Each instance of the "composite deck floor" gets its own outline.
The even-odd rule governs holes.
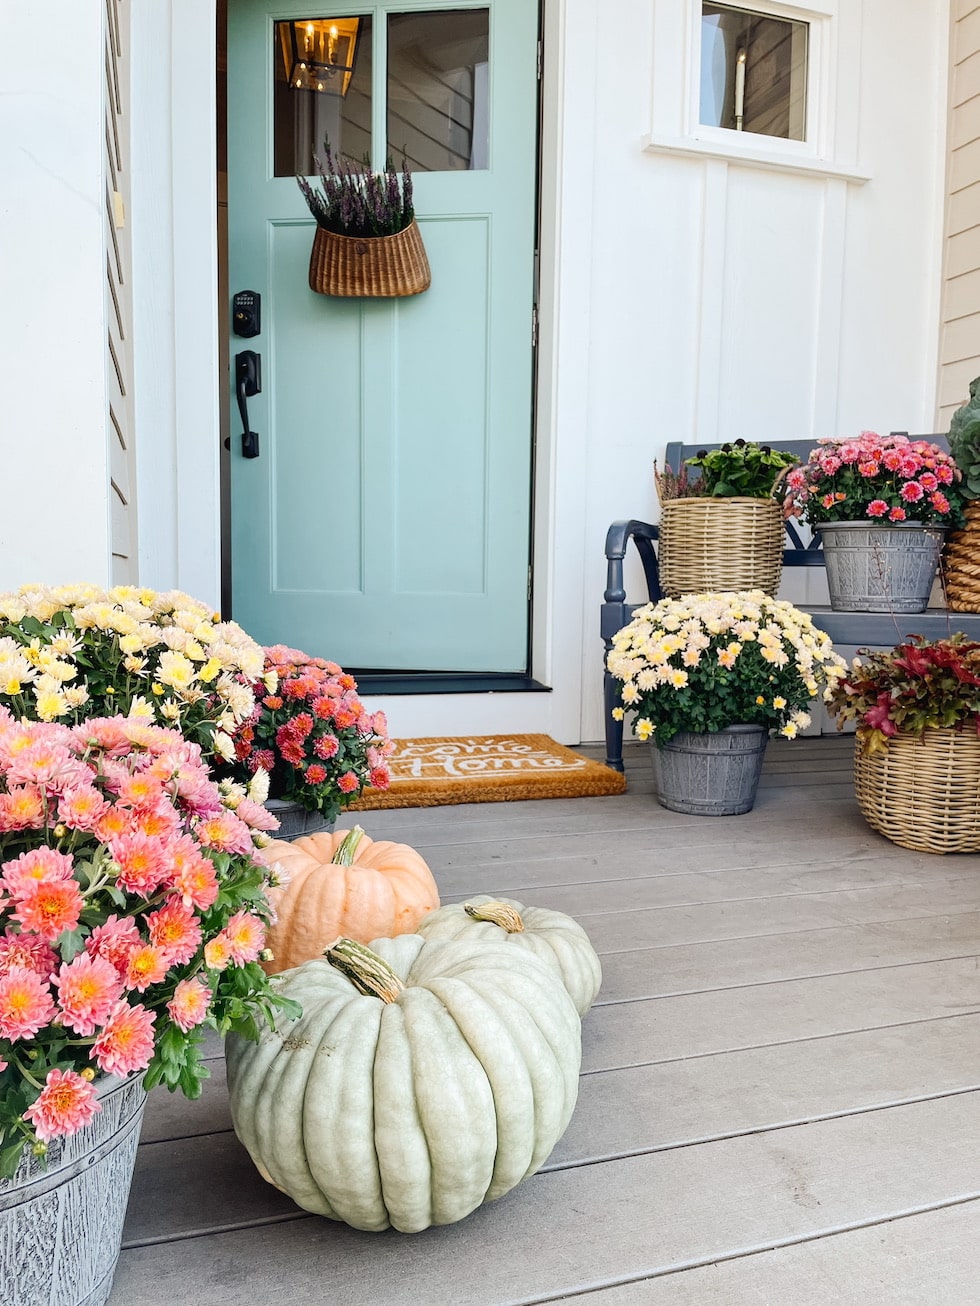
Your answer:
[[[587,1306],[975,1306],[980,1296],[980,855],[933,856],[905,851],[869,831],[854,802],[847,738],[772,743],[756,808],[736,818],[686,818],[656,805],[646,750],[628,749],[625,796],[362,813],[368,834],[412,843],[430,862],[445,902],[486,891],[568,911],[585,925],[603,961],[604,986],[585,1022],[580,1099],[568,1130],[542,1172],[459,1224],[414,1235],[361,1233],[303,1212],[260,1178],[231,1130],[220,1047],[213,1047],[212,1079],[196,1104],[157,1089],[148,1104],[121,1257],[109,1306],[382,1306],[500,1306],[573,1300]]]

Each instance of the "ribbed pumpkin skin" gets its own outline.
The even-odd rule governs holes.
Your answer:
[[[303,1017],[264,1031],[258,1044],[230,1034],[226,1042],[229,1092],[235,1131],[263,1176],[305,1209],[371,1232],[393,1227],[406,1233],[460,1220],[484,1202],[500,1197],[543,1164],[567,1126],[577,1097],[581,1052],[580,1023],[572,1002],[552,970],[530,954],[477,942],[427,941],[414,934],[370,943],[408,985],[393,1003],[360,995],[349,980],[322,958],[276,977],[272,983],[303,1005]]]
[[[278,973],[321,955],[325,948],[341,935],[365,943],[372,939],[414,932],[422,919],[440,905],[436,883],[424,859],[410,846],[362,837],[356,847],[352,866],[331,864],[331,859],[349,831],[333,831],[301,837],[291,842],[275,841],[262,851],[262,860],[269,865],[278,861],[291,878],[283,888],[270,890],[268,896],[279,918],[267,933],[267,945],[274,959],[264,965],[268,974]]]
[[[523,919],[524,931],[511,933],[490,921],[476,921],[466,914],[463,904],[449,904],[427,916],[418,927],[419,933],[430,939],[477,939],[490,943],[497,942],[530,951],[557,968],[580,1016],[584,1016],[599,992],[602,978],[601,965],[585,930],[572,918],[560,912],[540,907],[525,906],[514,900],[476,895],[466,899],[466,903],[476,905],[499,902],[515,909]]]

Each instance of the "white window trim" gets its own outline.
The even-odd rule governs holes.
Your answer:
[[[856,164],[857,110],[856,68],[839,67],[839,51],[855,49],[859,40],[862,0],[814,0],[806,7],[765,0],[731,0],[733,7],[808,24],[807,95],[805,141],[796,141],[716,127],[699,123],[702,0],[654,0],[653,95],[651,129],[643,138],[643,149],[652,153],[718,159],[731,163],[791,173],[836,178],[861,185],[871,177]],[[849,42],[841,42],[842,23],[854,28]],[[677,63],[683,66],[683,76],[677,77]]]

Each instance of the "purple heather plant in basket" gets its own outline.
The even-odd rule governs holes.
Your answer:
[[[334,233],[354,237],[378,237],[396,234],[408,227],[414,217],[412,181],[406,158],[402,160],[401,177],[389,158],[383,172],[373,172],[368,159],[361,162],[333,155],[329,141],[324,141],[324,157],[314,154],[314,161],[319,179],[318,187],[302,176],[297,177],[298,184],[319,227]]]

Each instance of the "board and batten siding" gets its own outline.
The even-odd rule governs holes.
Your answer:
[[[976,0],[952,0],[950,48],[950,83],[944,261],[937,429],[947,430],[953,413],[968,397],[970,382],[980,374],[980,3]]]
[[[130,145],[129,134],[129,4],[124,0],[105,0],[105,77],[104,100],[105,122],[104,176],[105,210],[107,430],[111,559],[110,573],[113,583],[136,583],[138,566],[132,380],[132,309],[130,231],[127,219],[130,207],[129,180]]]

